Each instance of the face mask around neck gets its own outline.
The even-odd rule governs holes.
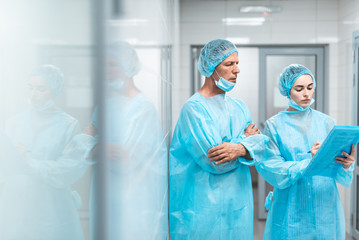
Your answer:
[[[112,91],[117,92],[122,90],[124,86],[124,81],[122,80],[114,80],[116,81],[109,82],[107,85],[108,90]]]
[[[216,70],[215,69],[216,74],[220,77],[218,81],[214,79],[214,76],[213,78],[215,83],[217,87],[226,92],[230,91],[234,88],[235,84],[236,83],[227,80],[222,77],[218,74]]]
[[[33,105],[30,99],[27,101],[30,103],[34,110],[41,112],[44,112],[54,107],[55,106],[55,102],[51,99],[49,100],[44,104],[40,106],[33,106]]]
[[[291,107],[295,109],[300,112],[306,111],[306,110],[310,108],[310,107],[314,102],[315,100],[312,98],[308,106],[304,108],[304,107],[301,106],[296,103],[294,103],[296,102],[292,99],[291,98],[288,104]]]

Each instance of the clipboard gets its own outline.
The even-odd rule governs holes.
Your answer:
[[[331,177],[335,177],[339,168],[343,165],[334,161],[337,156],[342,156],[342,151],[346,152],[350,154],[352,144],[356,145],[359,141],[359,126],[343,126],[335,125],[326,138],[316,153],[307,167],[303,175],[306,176],[311,176],[315,175]]]

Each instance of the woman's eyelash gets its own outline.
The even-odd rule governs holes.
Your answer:
[[[299,89],[294,89],[298,92],[299,92],[303,90],[305,88],[299,88],[301,89],[297,88]],[[312,87],[309,87],[306,89],[311,90],[312,90]]]

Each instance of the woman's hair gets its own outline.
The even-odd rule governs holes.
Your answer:
[[[279,78],[279,90],[282,95],[287,97],[290,98],[290,91],[293,85],[298,78],[303,75],[306,74],[311,76],[313,81],[313,90],[315,90],[316,84],[315,78],[314,77],[310,70],[304,66],[299,64],[292,64],[283,69],[283,70]]]
[[[60,69],[53,65],[47,64],[41,66],[37,68],[32,72],[30,76],[38,76],[42,78],[49,86],[54,97],[58,96],[63,91],[64,87],[64,75]]]

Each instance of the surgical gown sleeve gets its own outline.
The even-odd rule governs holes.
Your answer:
[[[78,121],[74,120],[70,125],[68,129],[68,135],[67,144],[59,156],[52,156],[55,158],[51,161],[46,161],[30,154],[27,161],[32,171],[39,175],[48,181],[48,183],[56,187],[60,188],[69,186],[81,178],[91,164],[87,159],[90,152],[96,143],[95,139],[92,136],[80,133]]]
[[[342,167],[339,168],[335,177],[336,182],[339,183],[345,187],[349,187],[352,181],[353,175],[354,165],[352,164],[349,169],[346,169],[346,170]],[[336,123],[335,119],[329,118],[327,118],[325,124],[327,127],[327,128],[328,134],[335,125]]]
[[[252,166],[254,166],[258,164],[261,160],[261,156],[265,147],[269,140],[267,136],[263,134],[257,134],[245,138],[239,142],[241,144],[246,148],[248,152],[252,159],[250,160],[240,157],[238,159],[239,162],[245,165]]]
[[[263,134],[258,134],[246,137],[243,130],[243,132],[238,138],[234,138],[230,141],[234,143],[239,143],[243,145],[245,147],[252,159],[249,160],[243,157],[239,157],[237,160],[242,164],[249,166],[253,166],[259,163],[263,149],[265,145],[269,140],[269,138]],[[246,104],[237,98],[236,100],[240,105],[240,109],[242,112],[246,122],[245,129],[252,123],[253,123],[252,120],[250,112]],[[235,126],[233,123],[231,127]]]
[[[178,141],[183,141],[186,150],[201,168],[206,171],[215,174],[220,174],[228,172],[238,167],[240,163],[236,160],[230,161],[217,165],[216,165],[214,161],[209,161],[208,154],[208,150],[222,143],[222,139],[220,133],[221,129],[220,128],[225,126],[216,126],[214,121],[202,105],[189,102],[187,102],[182,109],[180,117],[178,121]]]
[[[306,159],[299,161],[286,161],[281,155],[275,135],[275,130],[271,128],[267,121],[266,123],[264,133],[266,135],[270,138],[265,150],[262,153],[262,161],[255,166],[259,174],[270,184],[274,187],[281,189],[287,188],[294,184],[303,174],[311,159]]]
[[[354,165],[352,164],[349,169],[346,170],[342,167],[339,168],[335,177],[336,182],[339,183],[345,187],[349,187],[352,181],[353,175]],[[333,128],[336,123],[336,122],[334,119],[330,118],[327,119],[326,125],[328,129],[328,133]]]
[[[339,168],[337,172],[337,174],[335,178],[336,182],[339,183],[345,187],[349,187],[351,185],[353,177],[354,164],[353,164],[349,167],[350,168],[346,170],[342,167]]]

